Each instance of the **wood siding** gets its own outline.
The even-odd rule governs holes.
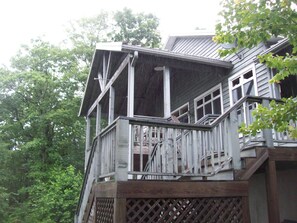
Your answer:
[[[193,72],[182,70],[173,70],[171,74],[171,111],[173,111],[187,102],[189,102],[190,119],[191,123],[195,123],[194,99],[198,96],[202,94],[206,91],[220,83],[223,79],[226,71],[223,70],[223,69],[211,67],[202,67],[200,71]],[[213,80],[210,83],[210,79]]]
[[[259,96],[271,97],[271,88],[268,83],[269,79],[269,73],[267,67],[264,65],[254,61],[256,57],[266,49],[263,43],[251,49],[244,49],[237,55],[234,54],[223,58],[227,61],[231,61],[234,66],[232,70],[223,78],[217,78],[219,76],[210,71],[201,71],[201,75],[193,75],[185,80],[179,80],[183,77],[173,77],[181,82],[187,82],[180,85],[183,89],[176,87],[172,87],[172,110],[185,103],[190,102],[190,112],[194,112],[193,99],[217,84],[222,83],[223,99],[223,105],[224,111],[230,107],[230,98],[229,93],[228,78],[236,74],[247,67],[253,65],[255,62],[256,78],[256,88]],[[182,53],[198,56],[202,56],[220,59],[217,50],[221,47],[212,41],[212,36],[205,36],[203,37],[177,37],[171,48],[172,51]],[[191,113],[191,122],[195,115]],[[238,55],[243,55],[242,59],[239,59]],[[182,91],[184,95],[180,95]]]

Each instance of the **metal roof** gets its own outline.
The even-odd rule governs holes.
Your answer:
[[[138,51],[138,53],[143,54],[154,56],[162,57],[170,59],[177,59],[183,61],[192,62],[200,64],[210,65],[223,68],[230,69],[234,66],[229,62],[222,60],[204,56],[191,55],[184,53],[168,51],[169,50],[154,49],[143,47],[131,45],[127,45],[117,42],[115,43],[108,43],[98,44],[96,48],[98,48],[96,50],[118,51],[130,53],[131,52]]]

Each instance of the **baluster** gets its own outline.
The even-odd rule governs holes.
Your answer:
[[[140,127],[140,137],[139,144],[140,142],[139,153],[139,157],[140,155],[139,160],[140,158],[139,162],[140,161],[139,171],[142,172],[143,168],[143,147],[144,141],[143,132],[144,130],[142,124]]]
[[[178,157],[177,142],[177,129],[174,128],[173,131],[173,171],[174,173],[178,173]]]
[[[184,131],[182,128],[181,133],[181,170],[183,174],[185,170],[185,150],[186,148]]]
[[[198,153],[197,148],[198,150],[197,135],[197,131],[195,130],[192,131],[193,137],[193,162],[194,166],[193,164],[193,169],[194,169],[193,171],[196,175],[198,172]]]

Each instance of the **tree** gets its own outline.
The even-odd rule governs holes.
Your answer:
[[[40,222],[37,215],[39,206],[32,201],[41,201],[42,197],[37,197],[43,195],[36,190],[42,181],[46,185],[51,182],[53,170],[64,170],[73,165],[75,169],[75,174],[79,177],[73,177],[72,184],[81,184],[81,179],[79,171],[83,171],[84,161],[84,121],[77,117],[80,101],[81,84],[76,75],[78,65],[76,60],[69,50],[57,47],[37,38],[29,45],[23,47],[17,56],[12,59],[12,70],[0,69],[0,142],[0,148],[5,156],[1,156],[1,166],[5,171],[5,175],[1,176],[0,185],[5,201],[8,199],[9,209],[4,204],[0,208],[7,210],[6,222]],[[72,199],[72,206],[76,205],[77,191],[73,189],[72,194],[76,194]],[[35,213],[34,216],[28,213]]]
[[[157,30],[159,23],[157,17],[152,14],[145,14],[143,13],[133,14],[132,10],[126,8],[122,11],[117,11],[114,16],[115,23],[113,28],[113,32],[110,33],[111,39],[114,41],[121,41],[135,45],[147,46],[148,47],[155,48],[159,47],[161,39],[159,32]]]
[[[279,72],[269,81],[272,83],[277,83],[291,75],[297,75],[297,39],[296,35],[297,31],[297,25],[296,0],[224,0],[222,3],[223,9],[220,14],[223,20],[216,26],[216,35],[214,39],[217,43],[236,43],[236,46],[232,49],[220,51],[222,56],[236,52],[242,48],[250,48],[268,40],[273,37],[287,37],[293,49],[285,55],[279,55],[271,53],[265,55],[259,56],[259,61],[266,64],[270,68],[275,69]],[[279,131],[289,131],[293,137],[297,138],[297,129],[289,123],[292,121],[297,121],[297,99],[288,98],[290,99],[283,99],[283,103],[276,105],[274,101],[270,104],[270,108],[259,107],[254,113],[256,120],[247,128],[241,131],[255,134],[258,130],[268,128],[273,128]]]

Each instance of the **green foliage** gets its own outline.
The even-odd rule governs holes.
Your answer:
[[[115,23],[112,31],[109,35],[113,41],[120,41],[128,43],[135,45],[148,46],[146,47],[156,48],[160,46],[161,37],[157,29],[159,25],[159,21],[158,21],[157,17],[152,14],[145,14],[143,13],[133,14],[132,10],[126,8],[122,11],[117,11],[114,16]]]
[[[259,56],[259,61],[266,64],[270,68],[277,70],[278,73],[269,81],[272,83],[278,83],[282,80],[290,75],[297,75],[297,39],[296,35],[297,31],[297,11],[296,13],[297,4],[296,0],[224,0],[222,3],[223,9],[221,13],[222,21],[216,27],[216,35],[213,39],[218,43],[235,43],[235,48],[220,51],[222,56],[236,52],[244,48],[251,48],[261,43],[265,43],[270,39],[274,37],[286,37],[292,48],[286,55],[280,55],[269,53],[265,55]],[[261,106],[254,112],[256,121],[246,129],[241,129],[242,132],[255,134],[258,130],[266,128],[273,128],[282,131],[288,130],[292,135],[296,137],[297,128],[289,124],[289,119],[296,120],[297,115],[296,112],[296,99],[286,99],[283,104],[270,103],[271,108],[265,108]]]
[[[258,106],[257,110],[254,111],[253,114],[255,121],[247,127],[243,126],[241,127],[240,132],[247,135],[249,134],[256,135],[258,130],[263,129],[274,129],[280,132],[289,131],[292,138],[297,138],[297,133],[296,129],[292,123],[297,121],[297,99],[287,98],[289,99],[283,99],[283,103],[272,101],[270,104],[270,108],[265,107],[261,105]]]

